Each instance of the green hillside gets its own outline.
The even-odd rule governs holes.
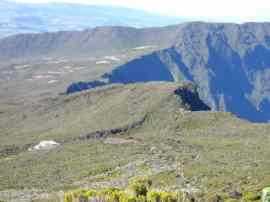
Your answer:
[[[159,190],[177,192],[184,190],[222,197],[234,199],[233,193],[240,193],[244,196],[248,192],[257,193],[270,182],[269,159],[270,152],[269,139],[270,126],[266,124],[253,124],[233,116],[229,113],[222,112],[200,111],[209,109],[199,98],[194,86],[188,84],[166,83],[142,83],[129,85],[115,85],[99,88],[68,96],[64,95],[49,99],[43,100],[34,105],[26,105],[19,110],[0,113],[0,200],[9,201],[43,201],[49,201],[50,196],[56,200],[56,195],[64,197],[62,191],[82,189],[101,189],[111,187],[126,189],[129,182],[135,178],[146,177],[152,182],[151,190]],[[45,140],[56,141],[59,145],[52,148],[35,149],[36,145]]]

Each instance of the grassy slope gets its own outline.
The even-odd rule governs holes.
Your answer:
[[[26,103],[32,103],[42,99],[55,96],[66,91],[67,87],[73,82],[94,80],[100,78],[105,73],[110,71],[118,66],[126,63],[129,61],[154,51],[161,48],[157,46],[158,47],[151,47],[142,50],[126,49],[113,54],[108,54],[104,53],[97,57],[80,57],[76,58],[64,57],[55,57],[39,59],[36,58],[20,60],[15,59],[13,60],[6,60],[0,61],[0,98],[1,96],[0,105],[0,112],[11,111],[6,108],[18,108]],[[116,60],[105,59],[111,56],[116,57]],[[109,64],[96,64],[101,61],[105,61]],[[44,78],[35,78],[38,76],[44,76]],[[48,83],[51,81],[55,81],[55,83]]]
[[[260,189],[269,184],[270,179],[269,162],[268,158],[270,153],[269,125],[257,124],[252,124],[234,117],[230,113],[216,112],[182,112],[183,105],[180,98],[173,93],[179,84],[161,83],[141,84],[123,86],[119,85],[85,92],[67,97],[63,96],[41,102],[39,106],[31,107],[24,107],[24,111],[7,117],[0,113],[1,124],[0,139],[0,189],[42,189],[48,191],[81,187],[125,186],[129,178],[142,175],[147,175],[152,179],[155,187],[174,189],[192,187],[203,191],[228,193],[234,190],[244,191]],[[125,144],[104,144],[105,139],[72,140],[83,135],[102,129],[110,129],[122,127],[142,119],[146,117],[142,124],[123,133],[116,134],[119,139],[133,140]],[[28,152],[26,147],[37,143],[42,140],[50,140],[52,139],[62,143],[61,147],[51,151],[43,152]],[[185,178],[179,177],[179,163],[184,162],[184,174]],[[7,148],[14,151],[7,155],[3,151]],[[115,138],[114,134],[109,138]]]

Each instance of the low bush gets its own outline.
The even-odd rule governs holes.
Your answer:
[[[147,194],[147,202],[173,202],[182,201],[182,195],[181,193],[173,192],[157,191],[149,191]]]
[[[247,192],[243,194],[243,198],[245,202],[255,201],[259,201],[261,199],[261,195],[260,192]]]
[[[71,192],[67,192],[64,197],[64,202],[184,202],[184,196],[182,192],[172,191],[155,190],[151,188],[152,183],[149,179],[145,178],[140,178],[131,181],[126,189],[110,188],[99,190],[76,190]],[[227,195],[220,195],[212,194],[210,195],[199,193],[198,197],[196,194],[189,197],[185,197],[185,202],[200,200],[208,202],[222,202],[220,201],[229,202],[236,202],[240,201],[245,202],[252,202],[259,201],[261,197],[259,192],[247,192],[239,199],[235,199],[231,198]]]
[[[145,196],[146,198],[147,193],[150,188],[152,184],[152,181],[147,178],[138,178],[133,180],[132,180],[129,185],[129,187],[128,187],[132,194],[137,197],[140,196]]]
[[[64,202],[173,202],[182,201],[182,194],[175,192],[168,192],[155,190],[151,190],[152,181],[147,178],[136,178],[130,182],[128,187],[124,191],[116,188],[111,188],[99,190],[100,191],[94,190],[77,190],[70,192],[65,193],[64,198]]]

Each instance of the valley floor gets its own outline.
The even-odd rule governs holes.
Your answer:
[[[218,195],[228,199],[233,198],[232,193],[258,193],[270,183],[270,163],[269,159],[270,151],[269,124],[253,124],[235,117],[229,113],[208,111],[192,111],[194,104],[189,102],[185,97],[183,92],[190,92],[196,99],[195,104],[203,110],[206,109],[197,96],[192,86],[180,84],[162,83],[155,83],[124,85],[115,85],[96,89],[68,96],[63,95],[56,98],[41,101],[35,106],[25,106],[23,110],[19,112],[0,114],[0,201],[49,201],[49,198],[58,195],[63,196],[63,192],[80,188],[90,189],[99,189],[107,187],[125,188],[130,180],[136,177],[144,176],[151,180],[153,189],[158,189],[175,191],[184,190],[194,190],[211,195]],[[59,145],[49,149],[33,150],[34,146],[45,140],[56,141]]]

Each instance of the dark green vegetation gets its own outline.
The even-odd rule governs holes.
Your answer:
[[[152,182],[151,189],[155,190],[160,189],[173,191],[186,190],[193,193],[197,191],[215,196],[221,196],[225,198],[237,198],[240,192],[243,196],[248,192],[257,194],[262,188],[268,186],[270,181],[269,161],[267,160],[270,154],[270,126],[266,124],[253,124],[239,119],[226,112],[196,111],[190,109],[203,110],[208,108],[200,101],[192,85],[183,85],[172,83],[149,83],[147,84],[115,85],[91,90],[68,96],[64,95],[40,101],[35,104],[26,105],[16,111],[12,108],[0,114],[0,190],[0,200],[9,201],[19,201],[23,198],[27,201],[49,201],[50,196],[61,195],[60,189],[66,191],[84,187],[86,189],[100,189],[108,187],[126,188],[128,181],[134,177],[145,176]],[[51,150],[27,151],[42,140],[54,140],[61,145]],[[193,96],[192,103],[184,96],[188,94]],[[14,195],[4,194],[8,191]],[[39,193],[53,193],[49,195]]]
[[[261,197],[260,192],[252,191],[254,192],[247,192],[243,194],[238,192],[233,192],[229,195],[221,195],[210,193],[209,192],[205,193],[199,191],[191,193],[192,192],[182,190],[174,191],[163,191],[151,188],[152,181],[146,178],[139,178],[134,180],[132,180],[126,189],[110,188],[98,190],[78,190],[65,193],[64,198],[64,202],[72,202],[77,201],[81,202],[88,201],[118,202],[177,202],[208,201],[227,201],[225,202],[233,201],[237,202],[238,201],[249,202],[256,201],[260,201]]]
[[[73,202],[77,200],[81,201],[86,200],[110,201],[113,202],[128,202],[128,201],[132,202],[139,201],[143,202],[144,201],[154,202],[163,201],[170,202],[183,201],[183,194],[180,192],[170,192],[154,190],[151,190],[152,181],[147,179],[141,178],[141,179],[134,180],[129,184],[128,189],[122,190],[116,188],[112,188],[100,190],[96,191],[97,190],[78,190],[70,192],[65,193],[64,198],[64,202]]]

